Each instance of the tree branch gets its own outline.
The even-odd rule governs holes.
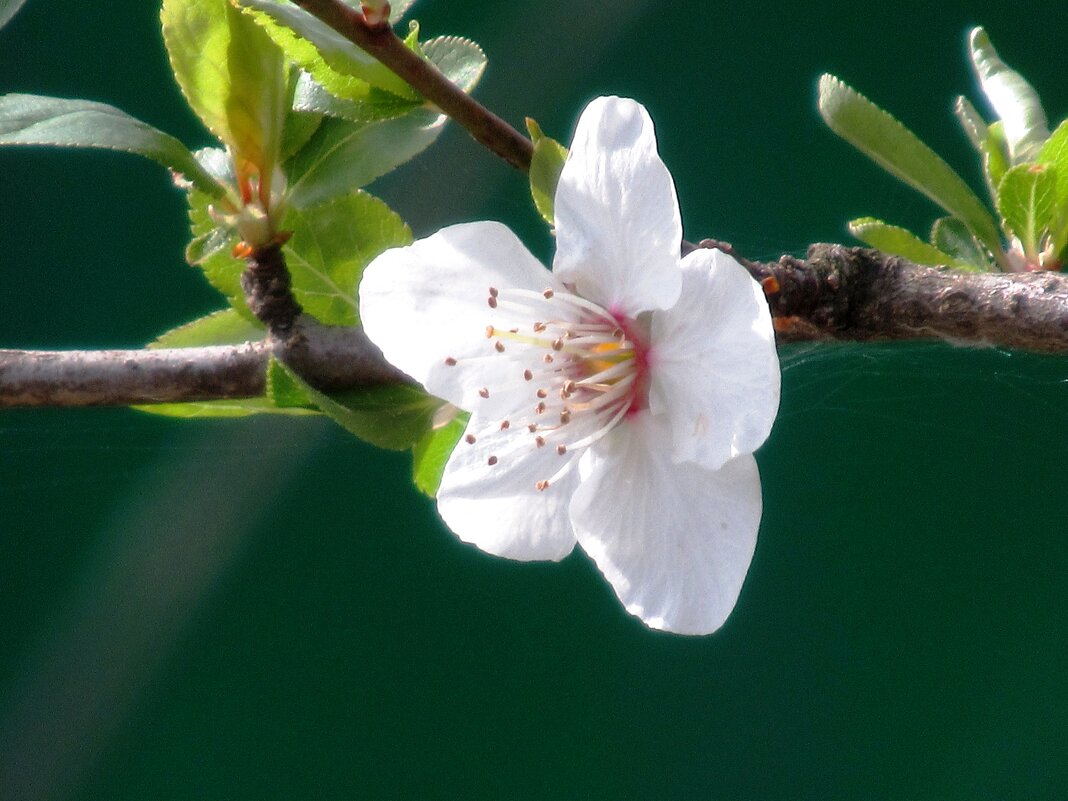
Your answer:
[[[518,131],[472,98],[455,85],[431,63],[423,59],[403,44],[387,23],[370,25],[361,12],[337,0],[293,0],[294,4],[304,9],[353,43],[373,56],[470,133],[478,142],[519,170],[527,173],[531,161],[532,143]]]
[[[967,273],[920,266],[872,250],[822,244],[813,246],[805,260],[785,255],[775,262],[751,262],[733,253],[765,287],[780,343],[804,341],[887,341],[940,339],[960,345],[995,346],[1051,353],[1068,352],[1068,275],[1047,272],[1025,274]],[[379,351],[359,329],[322,326],[304,315],[286,338],[231,346],[162,350],[98,351],[0,351],[0,407],[110,406],[256,397],[265,393],[264,376],[269,356],[279,358],[320,389],[331,391],[405,382],[411,380],[386,362]],[[731,246],[706,240],[701,246],[718,246],[729,252]]]

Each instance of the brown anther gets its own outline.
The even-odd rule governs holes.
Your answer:
[[[535,437],[535,441],[536,447],[540,448],[545,445],[545,438],[539,435]]]
[[[505,430],[509,428],[510,426],[510,421],[506,420],[503,420],[500,425],[500,430]]]
[[[511,328],[510,330],[509,328],[509,333],[514,334],[518,334],[519,330],[518,328]]]
[[[498,459],[495,455],[490,455],[487,460],[487,464],[490,466],[496,465],[498,463]]]
[[[543,358],[543,361],[548,364],[553,362],[553,358],[551,354],[545,354]]]
[[[565,408],[560,415],[560,420],[561,424],[565,424],[569,422],[571,418],[571,411]]]
[[[493,339],[493,335],[497,333],[497,329],[490,325],[486,325],[486,339]]]
[[[490,288],[489,286],[489,295],[494,298],[498,297],[499,292],[496,288],[491,286]]]
[[[498,305],[498,302],[496,298],[490,295],[487,299],[488,306],[492,309],[496,309]]]
[[[554,340],[552,344],[552,349],[558,351],[562,350],[564,346],[564,342],[562,338],[557,338],[559,339]]]
[[[535,414],[542,414],[546,411],[547,407],[544,402],[540,402],[535,408]]]
[[[549,487],[549,480],[542,480],[537,482],[535,486],[538,491],[543,491]]]
[[[576,386],[574,380],[568,379],[563,384],[561,392],[563,397],[569,397],[574,391]]]
[[[537,333],[543,332],[547,327],[544,323],[540,322],[535,322],[533,325],[533,330]]]
[[[502,353],[505,351],[505,347],[503,343],[499,340],[495,343],[494,347],[497,352]]]
[[[484,399],[489,397],[489,389],[484,387],[479,390],[478,394]]]
[[[533,373],[530,369],[526,369],[523,374],[524,379],[527,381],[531,381],[533,378]]]
[[[445,357],[444,363],[448,366],[454,366],[457,364],[457,360],[453,357]]]
[[[554,290],[551,288],[546,288],[543,292],[543,296],[547,299],[551,299],[554,295]]]
[[[622,328],[618,327],[612,332],[612,336],[616,338],[621,340],[625,338],[625,332]]]
[[[529,433],[533,433],[537,431],[537,425],[533,423],[532,423],[527,426]]]
[[[469,444],[475,444],[477,438],[472,434],[469,433],[464,436],[465,441]]]
[[[556,449],[557,454],[561,456],[565,454],[567,450],[566,445],[562,444],[559,444]]]
[[[542,388],[537,390],[536,395],[538,398],[543,399],[547,398],[548,392],[546,389]]]

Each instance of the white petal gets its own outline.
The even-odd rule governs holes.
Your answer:
[[[448,227],[409,246],[385,251],[366,268],[360,287],[360,312],[363,328],[388,361],[424,385],[431,393],[469,411],[484,403],[478,393],[482,387],[500,387],[522,376],[523,367],[493,351],[494,342],[486,337],[486,326],[530,328],[534,320],[516,319],[516,313],[504,308],[488,307],[489,287],[539,290],[560,285],[507,227],[495,222],[478,222]],[[459,361],[459,366],[447,366],[445,360],[450,357]]]
[[[653,125],[646,110],[633,100],[604,96],[591,102],[582,113],[559,181],[555,201],[555,222],[558,246],[553,270],[562,281],[576,285],[578,292],[612,311],[632,317],[642,311],[669,307],[676,301],[681,286],[678,271],[682,231],[680,214],[673,180],[657,152]]]
[[[719,251],[700,249],[683,259],[683,292],[676,307],[653,314],[652,335],[650,409],[669,418],[676,461],[694,461],[714,470],[739,454],[754,452],[768,436],[779,405],[780,373],[770,312],[761,286],[731,257]]]
[[[584,479],[576,493],[570,510],[578,541],[610,582],[625,607],[651,627],[686,634],[708,634],[719,628],[733,609],[753,555],[762,507],[759,476],[753,456],[741,456],[712,472],[692,463],[673,463],[666,445],[666,425],[645,411],[628,421],[584,456]]]
[[[497,424],[479,426],[473,417],[467,433],[475,437],[474,444],[461,439],[446,465],[438,496],[438,511],[445,523],[463,540],[493,554],[520,560],[558,560],[570,553],[576,542],[568,515],[570,500],[578,480],[576,469],[542,491],[536,489],[536,482],[550,478],[563,464],[562,458],[550,447],[536,448],[532,434],[524,428],[501,431]],[[496,463],[489,465],[491,455]]]

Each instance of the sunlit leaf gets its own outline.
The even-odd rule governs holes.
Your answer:
[[[1068,120],[1064,120],[1055,130],[1040,150],[1036,161],[1052,166],[1055,170],[1056,184],[1055,203],[1056,211],[1053,225],[1055,242],[1058,252],[1068,248]]]
[[[411,231],[398,215],[379,199],[359,191],[302,209],[292,207],[284,221],[284,227],[294,233],[283,249],[292,278],[294,295],[307,313],[328,325],[355,325],[358,320],[357,288],[365,266],[377,255],[388,248],[406,245],[412,241]]]
[[[371,87],[361,99],[357,100],[338,97],[330,93],[308,73],[302,73],[297,81],[293,104],[295,110],[340,118],[355,122],[370,122],[398,117],[420,107],[423,102],[410,98],[402,98],[388,92]]]
[[[905,258],[917,264],[932,265],[961,266],[957,261],[947,254],[917,237],[906,229],[885,223],[870,216],[849,221],[848,227],[852,235],[874,248],[890,254]]]
[[[175,77],[189,104],[208,128],[239,157],[238,172],[245,173],[245,163],[268,174],[278,159],[284,118],[288,107],[286,87],[287,71],[282,53],[253,21],[226,0],[164,0],[161,15],[164,39]]]
[[[951,214],[961,219],[988,248],[999,248],[999,236],[996,223],[982,202],[955,172],[933,151],[897,120],[838,79],[830,75],[822,75],[819,84],[819,111],[831,129],[856,147],[893,175],[924,194]]]
[[[974,106],[965,96],[959,96],[954,105],[954,112],[969,140],[978,152],[982,153],[988,134],[988,126]]]
[[[1011,161],[1016,164],[1031,159],[1049,136],[1048,122],[1037,92],[1020,74],[1006,65],[1000,58],[984,29],[978,26],[969,33],[969,51],[974,69],[983,91],[1003,125]]]
[[[445,36],[431,39],[421,44],[422,51],[426,58],[436,65],[441,72],[464,91],[469,93],[474,89],[484,72],[487,62],[486,56],[479,45],[472,41],[461,37]]]
[[[202,270],[205,277],[212,286],[224,295],[233,309],[250,321],[255,321],[255,317],[246,305],[240,282],[240,276],[245,267],[244,261],[233,256],[231,252],[239,240],[237,232],[220,225],[208,211],[213,199],[193,189],[187,195],[187,199],[192,241],[186,251],[187,261]]]
[[[339,119],[326,119],[309,142],[287,167],[290,184],[289,203],[299,207],[305,207],[363,186],[416,156],[434,142],[443,129],[446,117],[432,112],[419,110],[398,118],[363,124],[353,123]]]
[[[1006,224],[1020,241],[1028,260],[1035,263],[1042,246],[1042,238],[1053,221],[1056,210],[1056,199],[1057,185],[1054,167],[1044,164],[1022,164],[1009,169],[1000,183],[998,197],[998,209]]]
[[[422,492],[432,498],[436,496],[446,463],[465,429],[469,415],[461,412],[457,417],[444,426],[426,432],[413,448],[413,464],[412,471],[414,484]]]
[[[528,176],[532,198],[536,208],[545,221],[551,226],[554,221],[554,200],[557,186],[562,169],[567,156],[567,149],[557,141],[545,135],[534,120],[528,118],[527,125],[533,144],[533,152]]]
[[[180,174],[203,192],[213,196],[221,195],[223,190],[180,141],[109,105],[83,100],[75,100],[20,94],[0,95],[0,145],[36,145],[90,148],[120,151],[144,156]]]

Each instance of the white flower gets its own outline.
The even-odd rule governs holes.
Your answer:
[[[460,538],[494,554],[522,560],[561,559],[578,543],[593,558],[629,611],[652,627],[683,633],[708,633],[721,626],[734,605],[753,554],[762,506],[758,471],[752,452],[765,441],[779,404],[779,371],[770,314],[760,286],[730,257],[716,250],[698,250],[680,259],[681,220],[672,179],[658,155],[651,121],[642,105],[608,96],[593,101],[581,115],[554,201],[558,248],[550,274],[506,227],[489,221],[452,226],[406,247],[385,252],[367,268],[361,287],[361,317],[366,331],[388,359],[438,396],[472,413],[466,433],[447,463],[438,496],[439,515]]]

